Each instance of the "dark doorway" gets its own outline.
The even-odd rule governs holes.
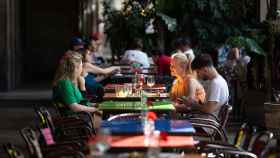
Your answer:
[[[31,0],[23,0],[21,5],[22,13],[21,21],[22,23],[22,44],[23,48],[22,61],[23,64],[22,69],[23,74],[22,75],[24,82],[28,82],[51,81],[58,63],[59,58],[68,48],[70,39],[73,34],[78,32],[79,16],[79,0],[49,0],[45,1]]]

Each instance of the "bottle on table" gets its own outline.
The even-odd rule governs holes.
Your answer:
[[[154,130],[156,131],[153,131],[149,146],[147,154],[147,157],[152,158],[159,158],[160,156],[160,138],[159,140],[160,136],[160,131]]]

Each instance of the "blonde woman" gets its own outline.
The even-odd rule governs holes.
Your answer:
[[[182,53],[177,53],[173,55],[172,56],[171,61],[171,65],[170,67],[172,76],[176,77],[176,78],[173,84],[170,92],[170,96],[173,101],[177,101],[183,97],[188,98],[187,101],[190,102],[186,104],[191,104],[192,102],[203,103],[205,100],[205,92],[203,87],[196,79],[196,73],[191,71],[191,66],[190,61],[186,55]]]
[[[81,90],[85,90],[84,81],[83,77],[81,76],[83,68],[82,60],[82,56],[78,53],[73,51],[67,51],[60,61],[53,83],[53,98],[54,102],[60,105],[62,105],[61,109],[63,109],[63,114],[68,115],[72,115],[76,113],[74,112],[81,112],[81,111],[93,113],[98,113],[98,109],[94,107],[93,108],[94,104],[89,102],[84,98],[83,97],[79,89],[80,88]],[[96,116],[95,119],[99,119]]]

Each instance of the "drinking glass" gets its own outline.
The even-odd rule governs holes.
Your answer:
[[[129,83],[125,83],[124,86],[124,88],[126,92],[126,96],[132,95],[133,93],[133,84]]]
[[[144,74],[137,74],[136,78],[137,76],[137,83],[140,87],[141,86],[145,83],[145,78]]]
[[[106,151],[110,148],[111,138],[112,138],[111,135],[110,129],[106,128],[104,128],[99,130],[96,136],[96,144],[90,149],[92,154],[93,155],[97,156],[101,156],[105,154]]]
[[[129,92],[130,94],[130,86],[128,84],[124,84],[122,88],[124,89],[122,89],[123,91],[123,97],[126,97],[130,95]]]
[[[124,95],[124,86],[120,85],[116,85],[115,89],[116,91],[116,97],[124,97],[125,93]]]
[[[147,84],[150,88],[154,86],[155,85],[155,81],[154,76],[148,76],[147,79]]]

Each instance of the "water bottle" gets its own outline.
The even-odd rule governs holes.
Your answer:
[[[90,155],[94,157],[99,156],[103,156],[107,151],[110,147],[111,141],[111,133],[110,129],[106,128],[102,129],[100,129],[100,130],[97,134],[95,140],[96,138],[96,142],[95,144],[90,146]]]
[[[160,131],[153,131],[150,144],[148,149],[147,156],[147,157],[152,158],[159,158],[160,156],[160,139],[159,141],[160,135]]]
[[[144,121],[144,130],[143,128],[144,136],[144,142],[145,146],[150,146],[152,142],[154,132],[155,128],[154,121],[152,120],[150,120],[146,118]]]

